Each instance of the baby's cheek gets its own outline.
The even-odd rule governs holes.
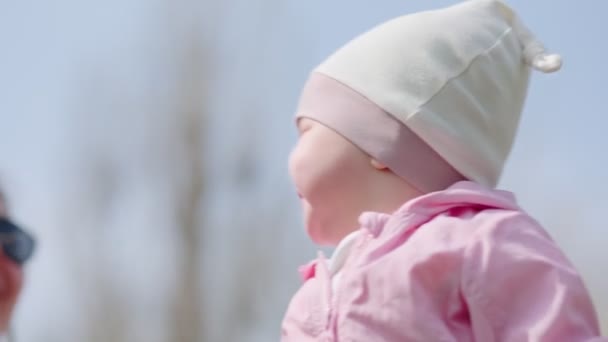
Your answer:
[[[289,171],[290,175],[294,181],[298,179],[308,172],[307,168],[309,168],[310,161],[310,157],[305,144],[299,141],[295,147],[291,151],[288,162]]]
[[[288,164],[290,174],[293,180],[296,181],[302,180],[302,178],[309,178],[310,174],[314,173],[318,163],[315,163],[314,153],[312,153],[311,146],[307,143],[300,140],[296,146],[295,146],[290,154]]]
[[[290,153],[288,160],[288,172],[291,178],[291,179],[295,181],[295,177],[297,172],[297,155],[296,153],[297,145]]]

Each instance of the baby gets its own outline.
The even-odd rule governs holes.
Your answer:
[[[499,0],[471,0],[448,8],[400,17],[385,23],[352,40],[314,70],[304,88],[296,117],[300,138],[290,157],[290,172],[301,199],[307,233],[317,244],[338,246],[329,260],[323,254],[300,270],[305,281],[288,306],[282,327],[282,341],[608,341],[599,336],[598,322],[590,297],[576,270],[541,226],[520,208],[511,193],[494,189],[512,146],[527,91],[530,68],[549,73],[561,68],[560,56],[548,54],[507,5]]]

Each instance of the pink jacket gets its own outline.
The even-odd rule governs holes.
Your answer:
[[[446,190],[426,195],[408,202],[394,214],[364,213],[360,220],[362,227],[340,273],[340,282],[332,289],[332,278],[323,254],[302,270],[306,281],[291,301],[282,325],[282,341],[367,341],[371,342],[394,341],[608,341],[599,336],[598,321],[588,293],[576,270],[541,226],[518,207],[511,193],[486,189],[472,182],[460,182]]]

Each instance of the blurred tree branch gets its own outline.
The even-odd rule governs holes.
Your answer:
[[[177,281],[174,292],[169,338],[170,341],[202,341],[201,324],[204,324],[201,281],[201,249],[202,229],[199,217],[205,181],[202,156],[204,152],[203,139],[206,123],[205,98],[207,91],[205,72],[210,69],[210,62],[203,43],[203,38],[200,31],[195,24],[199,19],[196,1],[183,0],[179,2],[171,1],[167,2],[177,13],[169,21],[174,30],[172,35],[177,41],[177,81],[175,114],[179,115],[178,124],[178,136],[181,140],[177,147],[185,149],[182,153],[186,179],[180,180],[177,201],[178,244],[177,255]],[[175,21],[189,19],[191,22],[179,23]]]

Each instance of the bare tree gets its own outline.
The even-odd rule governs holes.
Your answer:
[[[202,130],[204,126],[203,115],[203,110],[200,105],[200,98],[204,93],[200,75],[203,57],[194,34],[189,45],[184,48],[184,66],[180,74],[182,83],[179,88],[180,98],[176,111],[182,118],[180,128],[182,133],[184,153],[188,180],[183,182],[180,187],[176,205],[179,231],[178,264],[178,281],[175,289],[173,322],[171,341],[200,341],[199,327],[202,320],[200,290],[200,232],[199,219],[200,201],[203,194],[204,180],[202,165]]]
[[[210,68],[210,55],[203,45],[203,38],[196,24],[200,18],[196,0],[168,1],[169,12],[169,25],[173,30],[171,34],[176,41],[176,97],[174,113],[169,114],[179,116],[177,128],[179,140],[178,148],[182,149],[184,172],[178,190],[176,201],[176,209],[178,229],[177,282],[174,291],[172,312],[170,326],[170,341],[201,341],[203,318],[200,276],[201,272],[200,251],[203,228],[200,221],[201,200],[203,195],[205,178],[203,171],[202,158],[204,151],[203,140],[206,124],[206,114],[205,109],[207,89],[205,74]]]

